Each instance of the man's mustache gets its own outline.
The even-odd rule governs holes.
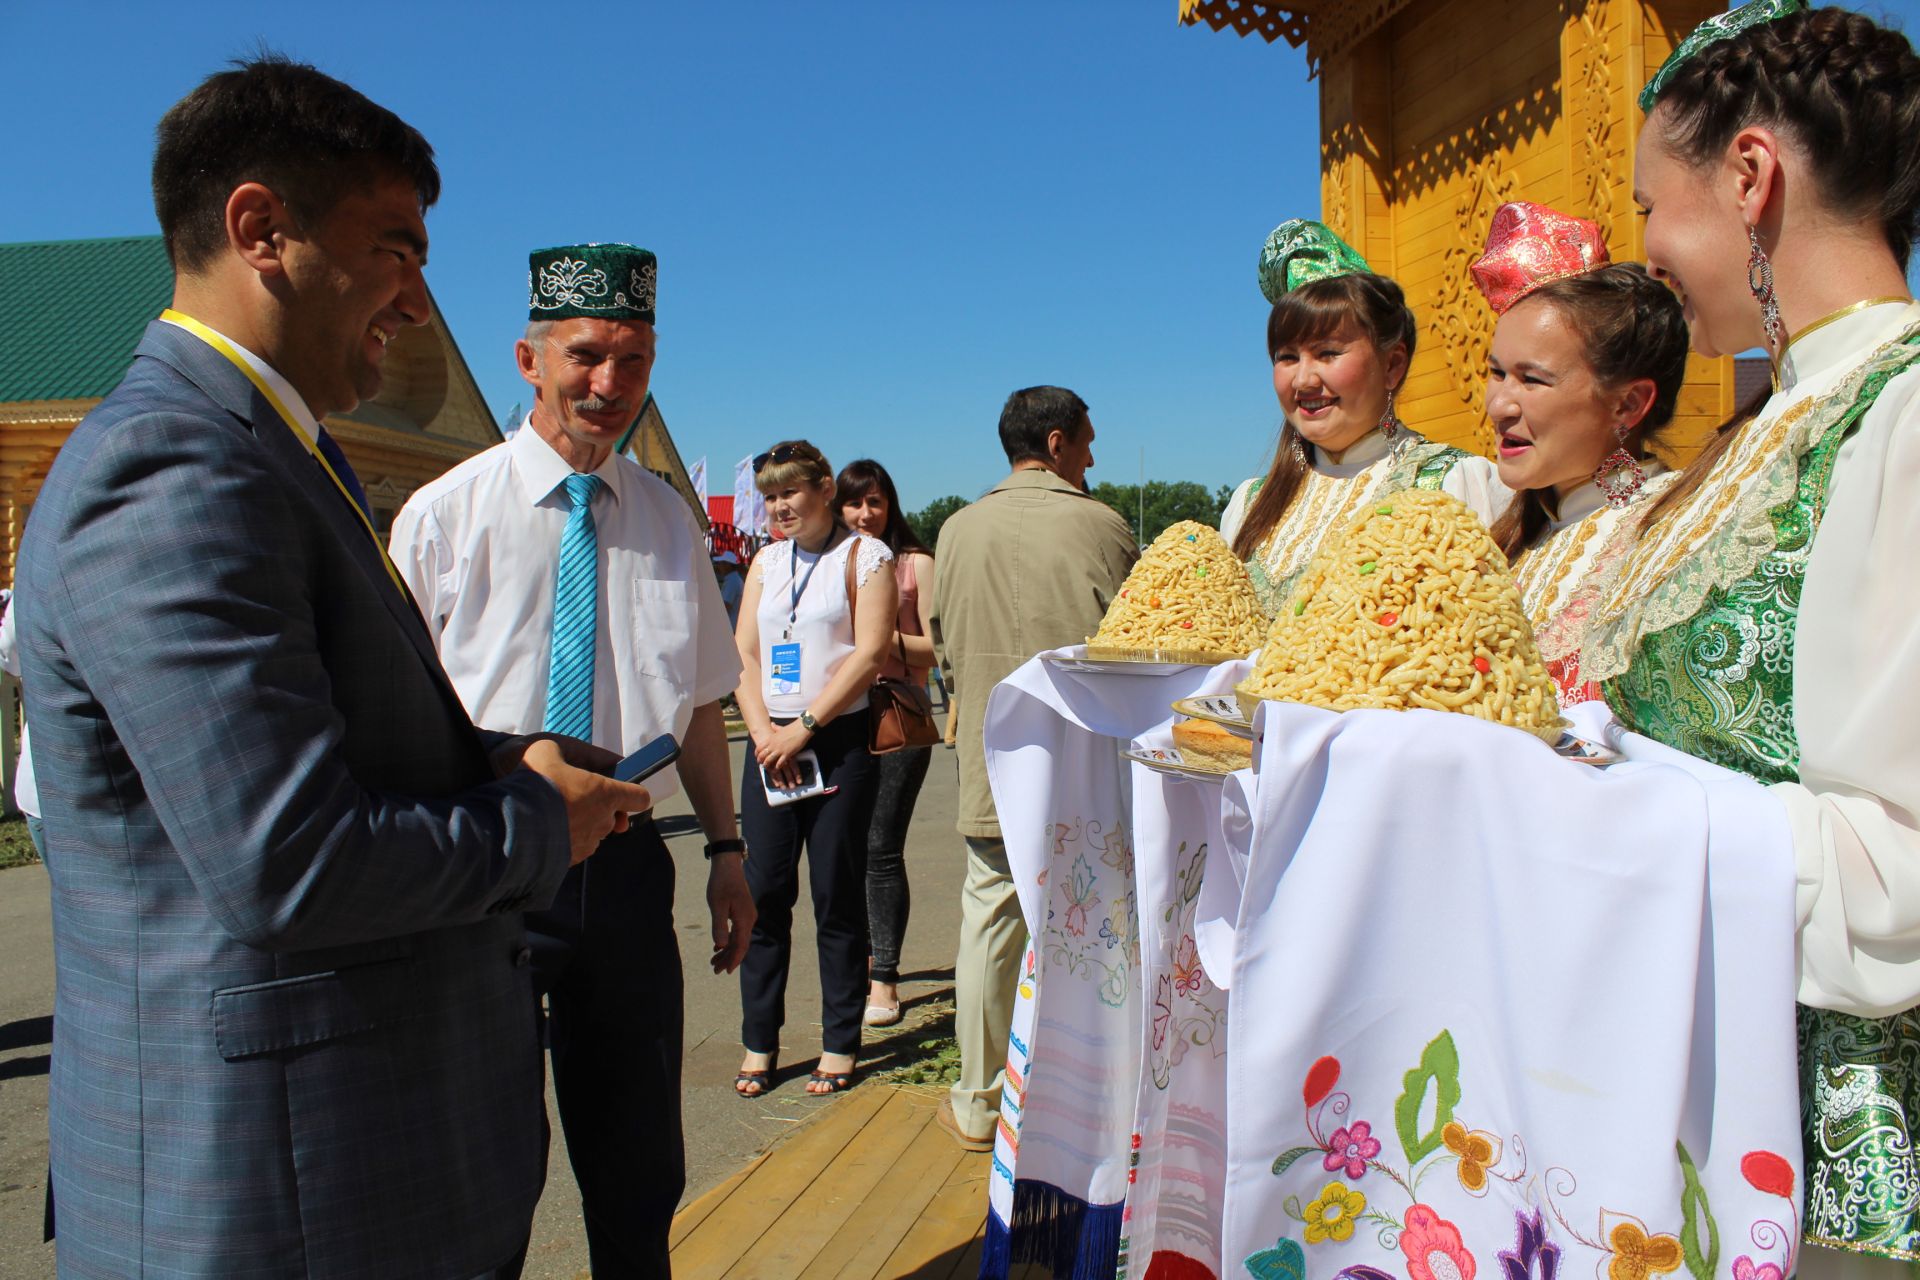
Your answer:
[[[596,396],[572,402],[574,410],[578,412],[602,413],[613,412],[627,412],[631,409],[627,402],[615,399],[605,399]]]

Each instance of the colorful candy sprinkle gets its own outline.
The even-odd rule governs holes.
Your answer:
[[[1398,613],[1390,612],[1380,614],[1377,620],[1379,624],[1385,627],[1391,627],[1397,624],[1399,617]]]
[[[1160,607],[1161,603],[1160,599],[1157,597],[1152,597],[1150,600],[1150,607],[1155,608]]]
[[[1200,578],[1205,578],[1207,573],[1207,568],[1203,565],[1196,568],[1196,576]]]
[[[1183,620],[1180,625],[1185,629],[1191,629],[1194,625],[1191,620]]]
[[[1128,597],[1129,593],[1128,589],[1123,589],[1120,595],[1123,599]]]
[[[1295,603],[1293,611],[1295,616],[1299,616],[1303,615],[1307,607],[1305,601]]]
[[[1359,573],[1364,576],[1372,574],[1377,568],[1377,562],[1373,561],[1368,561],[1361,564],[1359,568]]]
[[[1385,515],[1389,515],[1393,514],[1394,508],[1390,505],[1383,505],[1375,509],[1376,514]]]
[[[1185,540],[1191,543],[1197,543],[1197,535],[1187,535]]]
[[[1472,661],[1473,667],[1478,671],[1484,674],[1490,672],[1491,665],[1488,659],[1483,656],[1476,656]]]

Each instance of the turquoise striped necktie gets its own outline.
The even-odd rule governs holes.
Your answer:
[[[574,473],[563,483],[572,508],[561,538],[556,576],[549,679],[547,688],[545,729],[590,741],[593,727],[594,662],[598,597],[597,536],[591,509],[592,499],[604,483],[598,476]]]

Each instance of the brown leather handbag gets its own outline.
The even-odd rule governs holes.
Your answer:
[[[931,698],[925,685],[881,676],[869,690],[869,752],[874,755],[887,754],[911,747],[929,747],[943,741],[934,717]],[[857,547],[849,549],[847,560],[847,596],[851,606],[856,599],[855,566]],[[903,639],[897,639],[902,665],[907,666]]]

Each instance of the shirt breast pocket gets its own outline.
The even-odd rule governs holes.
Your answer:
[[[694,648],[697,631],[697,600],[691,584],[679,581],[635,578],[633,582],[632,624],[634,665],[638,672],[692,689],[697,671]]]

